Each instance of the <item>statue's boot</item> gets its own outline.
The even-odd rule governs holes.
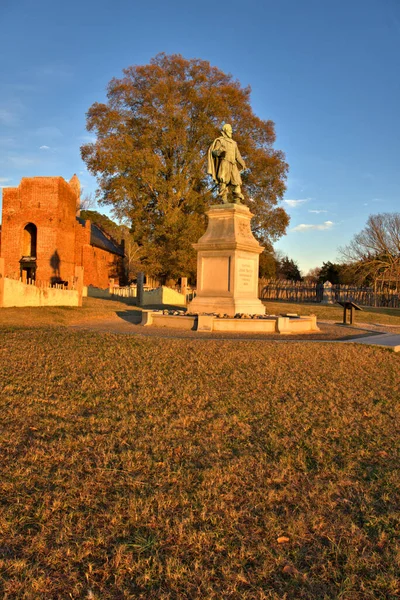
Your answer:
[[[225,183],[221,183],[220,186],[219,194],[218,195],[221,199],[223,203],[228,203],[228,189],[226,184]]]
[[[233,191],[234,203],[240,204],[242,199],[243,201],[244,199],[244,197],[242,193],[241,194],[241,190],[240,186],[236,186]]]

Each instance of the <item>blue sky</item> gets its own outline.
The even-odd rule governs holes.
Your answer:
[[[251,85],[253,109],[258,116],[275,121],[277,137],[276,147],[285,152],[290,169],[284,205],[291,217],[288,233],[275,247],[296,260],[303,271],[338,258],[338,247],[344,245],[364,226],[369,214],[398,211],[400,196],[400,0],[256,0],[223,2],[209,1],[153,0],[149,2],[130,0],[72,0],[63,3],[52,0],[0,0],[1,45],[0,62],[0,186],[17,185],[23,176],[61,175],[68,180],[76,171],[88,193],[96,189],[96,181],[87,172],[80,158],[80,145],[91,138],[85,128],[85,113],[93,102],[105,100],[106,85],[112,77],[121,77],[123,68],[133,64],[145,64],[159,52],[179,53],[188,58],[201,58],[231,74],[244,85]]]

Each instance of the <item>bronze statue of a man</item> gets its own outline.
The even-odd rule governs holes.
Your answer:
[[[239,204],[244,198],[241,192],[241,186],[242,182],[240,172],[247,168],[240,154],[237,144],[232,138],[232,128],[230,124],[225,124],[222,128],[220,137],[216,138],[208,150],[208,172],[219,187],[219,191],[218,195],[222,200],[223,203],[227,203],[229,187],[231,186],[234,202]]]

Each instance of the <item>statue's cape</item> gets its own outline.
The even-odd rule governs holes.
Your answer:
[[[209,148],[208,153],[208,164],[207,173],[212,176],[213,180],[216,182],[218,182],[217,178],[217,174],[220,161],[220,158],[216,157],[213,156],[212,153],[215,148],[216,142],[222,138],[218,137],[220,138],[216,138]],[[222,139],[224,139],[223,136]]]

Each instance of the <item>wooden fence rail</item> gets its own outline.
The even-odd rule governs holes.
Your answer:
[[[30,286],[34,286],[41,289],[48,289],[71,290],[76,290],[78,281],[77,277],[73,277],[71,281],[62,283],[58,282],[45,281],[31,278],[24,279],[19,276],[15,275],[8,275],[7,278],[14,281],[18,281]]]
[[[326,289],[323,284],[318,284],[288,281],[282,280],[260,280],[259,287],[259,296],[262,300],[300,303],[305,302],[323,302],[324,298],[324,292],[330,291],[330,296],[333,302],[349,300],[361,305],[368,306],[381,307],[400,308],[400,289],[383,289],[376,291],[371,287],[362,287],[351,285],[337,284],[330,286]]]

